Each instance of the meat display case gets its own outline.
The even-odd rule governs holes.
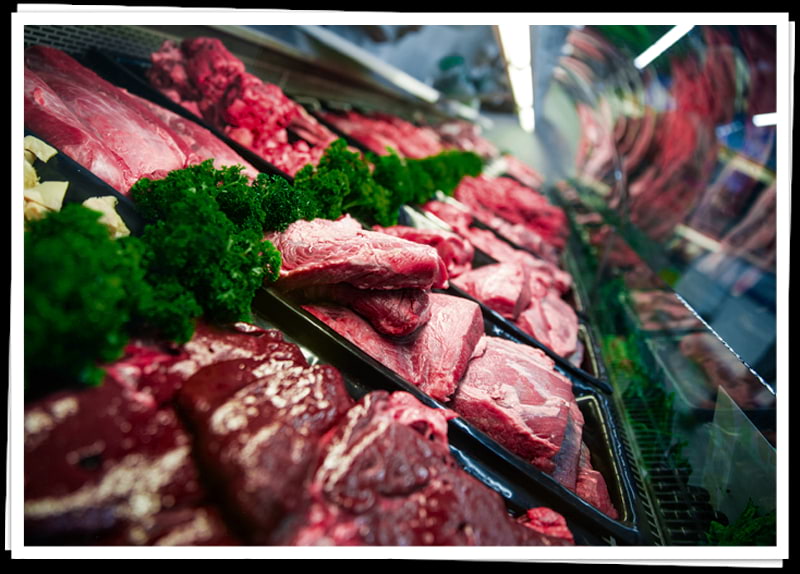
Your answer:
[[[640,75],[627,62],[619,40],[610,41],[614,30],[570,29],[563,57],[553,72],[553,80],[574,102],[583,131],[572,143],[577,149],[574,173],[542,184],[542,191],[567,213],[571,231],[564,255],[564,267],[574,278],[574,303],[581,316],[581,337],[587,354],[579,367],[563,363],[588,405],[586,413],[607,433],[608,464],[616,468],[615,498],[625,511],[619,524],[584,509],[574,499],[560,504],[573,519],[580,544],[715,546],[744,531],[742,521],[758,519],[764,526],[739,543],[746,545],[774,545],[776,500],[776,425],[774,247],[769,238],[745,238],[760,218],[774,216],[774,146],[770,138],[731,117],[717,118],[706,135],[703,162],[695,149],[685,176],[696,183],[697,204],[674,201],[685,208],[672,219],[635,217],[636,204],[636,160],[646,157],[645,138],[666,129],[656,121],[658,107],[646,104],[650,92],[663,90],[664,77]],[[428,102],[422,85],[388,82],[376,67],[342,66],[341,54],[328,61],[303,52],[269,34],[243,26],[25,26],[25,44],[43,44],[86,55],[100,75],[111,74],[130,91],[157,98],[138,83],[137,70],[164,41],[202,36],[220,38],[254,75],[278,85],[310,112],[350,109],[385,112],[424,126],[455,119],[481,124],[481,117],[459,105]],[[255,310],[270,308],[274,314],[264,319],[356,378],[376,369],[386,385],[414,391],[406,385],[272,290],[260,293]],[[453,447],[477,476],[508,494],[509,505],[524,506],[530,498],[553,501],[551,488],[504,453],[467,425]],[[727,56],[748,47],[756,63],[770,60],[768,29],[727,31],[736,38],[725,43],[713,28],[698,43],[705,62],[712,44]],[[748,341],[759,341],[759,356],[743,357],[751,349],[726,336],[737,328],[720,322],[731,315],[719,298],[755,303],[773,321],[751,326]],[[525,339],[526,335],[483,306],[485,325]],[[281,172],[230,141],[226,142],[263,171]],[[735,386],[708,379],[709,373],[735,373]],[[719,367],[701,359],[704,350],[717,353]],[[687,117],[675,115],[670,121],[685,127]],[[504,176],[502,160],[488,168]],[[642,221],[671,225],[651,230]],[[368,147],[352,137],[350,144],[366,151]],[[770,110],[752,107],[750,115]],[[729,97],[711,101],[730,105]],[[654,184],[650,175],[640,189]],[[755,160],[750,146],[760,146]],[[751,106],[770,106],[761,99]],[[409,218],[425,215],[409,211]]]

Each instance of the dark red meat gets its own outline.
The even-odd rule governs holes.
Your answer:
[[[448,448],[445,412],[424,407],[409,394],[378,391],[370,394],[356,405],[324,439],[319,463],[309,485],[311,504],[282,543],[290,545],[389,545],[393,546],[446,545],[563,545],[572,543],[572,537],[564,527],[563,517],[537,520],[526,520],[524,525],[509,517],[499,496],[455,465]],[[532,517],[541,516],[540,512],[533,510]]]

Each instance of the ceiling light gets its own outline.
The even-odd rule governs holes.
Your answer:
[[[679,25],[674,27],[668,32],[633,60],[634,66],[638,69],[642,69],[664,52],[692,29],[695,25]]]

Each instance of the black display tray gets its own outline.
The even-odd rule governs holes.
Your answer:
[[[590,333],[584,314],[575,309],[579,320],[579,339],[584,346],[586,356],[580,365],[576,365],[567,357],[563,357],[521,329],[511,321],[492,310],[480,301],[474,298],[454,285],[450,285],[447,291],[451,294],[470,299],[479,304],[492,330],[506,333],[519,342],[523,342],[541,350],[553,360],[562,372],[566,372],[581,379],[606,393],[613,393],[613,388],[604,378],[604,372],[600,365],[600,356],[599,347]],[[403,215],[401,219],[402,224],[414,227],[424,226],[452,231],[447,225],[417,207],[400,210]],[[476,247],[471,267],[476,268],[498,262]],[[574,297],[571,305],[575,308],[579,306]],[[518,249],[514,244],[509,243]]]
[[[58,149],[58,153],[46,162],[36,159],[33,165],[41,181],[65,181],[69,182],[63,203],[80,203],[92,197],[107,196],[114,196],[118,201],[116,209],[133,236],[140,234],[146,222],[139,213],[133,201],[118,191],[63,152]],[[46,139],[26,128],[24,136],[32,136],[50,145]]]
[[[584,439],[592,454],[592,466],[603,474],[619,518],[612,519],[561,485],[553,478],[503,447],[459,416],[451,420],[449,437],[453,454],[465,469],[501,494],[512,512],[521,513],[530,507],[547,506],[563,514],[579,545],[649,545],[650,535],[644,525],[642,505],[635,487],[632,472],[620,436],[622,430],[618,423],[609,397],[581,379],[565,374],[572,383],[577,402],[585,418]],[[282,330],[290,340],[312,350],[321,360],[338,368],[347,379],[355,397],[376,389],[408,392],[431,408],[449,408],[444,404],[435,400],[367,354],[327,325],[303,309],[290,297],[272,288],[263,288],[257,293],[253,306],[254,315]],[[487,333],[495,328],[490,317],[484,316]],[[495,336],[513,337],[500,330],[493,330]]]
[[[277,175],[293,182],[293,177],[250,149],[233,140],[225,134],[151,86],[146,79],[145,74],[150,65],[149,61],[112,51],[93,48],[75,57],[84,65],[111,83],[200,125],[209,131],[251,164],[258,172]]]

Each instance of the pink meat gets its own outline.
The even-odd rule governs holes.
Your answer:
[[[447,269],[436,249],[382,233],[363,229],[351,216],[345,216],[336,221],[317,219],[313,221],[299,220],[290,225],[286,231],[267,235],[282,255],[283,260],[279,278],[276,285],[279,289],[288,290],[323,284],[346,283],[361,289],[443,288],[447,286]]]
[[[584,418],[577,406],[570,381],[554,370],[554,363],[541,350],[498,337],[486,336],[484,353],[471,359],[450,406],[464,418],[514,453],[546,472],[552,473],[562,466],[577,468],[579,454],[576,450],[571,461],[555,460],[562,450],[570,451],[572,443],[580,444]]]
[[[124,158],[126,164],[137,179],[154,172],[168,171],[185,167],[191,152],[190,148],[179,139],[175,138],[170,128],[136,97],[106,81],[60,50],[44,46],[31,46],[25,50],[25,65],[34,71],[59,95],[62,100],[82,122],[82,127],[94,135],[119,156]]]
[[[25,125],[37,135],[43,138],[54,147],[84,167],[121,193],[125,193],[136,180],[135,176],[122,158],[109,148],[104,141],[85,128],[82,122],[53,89],[48,86],[36,73],[26,67],[24,71],[25,102],[24,107]]]
[[[435,248],[446,265],[449,277],[454,278],[471,269],[474,253],[474,249],[470,243],[455,233],[443,230],[426,229],[400,225],[388,227],[373,226],[373,229],[420,244],[429,245]]]
[[[512,320],[516,320],[521,312],[529,305],[531,297],[529,275],[526,267],[520,264],[504,263],[496,263],[483,266],[472,270],[452,281],[453,284],[501,315]]]
[[[479,305],[467,299],[439,293],[430,293],[431,318],[412,340],[407,342],[397,342],[378,333],[361,317],[345,307],[326,305],[304,305],[305,309],[369,355],[435,399],[446,402],[454,392],[470,358],[480,349],[478,345],[484,332],[482,316]]]
[[[428,291],[414,288],[390,290],[359,289],[344,283],[312,286],[303,290],[303,296],[306,300],[336,303],[350,308],[368,321],[376,331],[387,336],[402,338],[413,334],[430,319],[431,311]]]

